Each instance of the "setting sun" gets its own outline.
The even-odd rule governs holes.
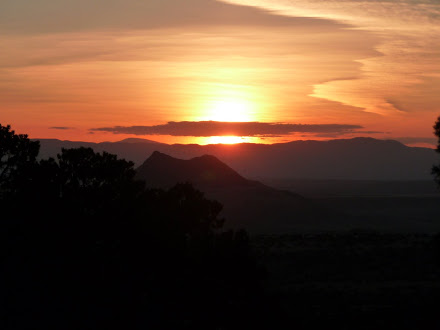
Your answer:
[[[252,104],[246,100],[234,99],[218,99],[214,100],[207,105],[206,113],[204,116],[205,120],[209,120],[227,122],[240,122],[253,121],[254,117],[252,113]]]

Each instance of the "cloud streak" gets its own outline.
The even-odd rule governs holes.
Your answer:
[[[375,56],[359,58],[357,62],[362,65],[361,69],[363,73],[359,79],[354,80],[335,79],[314,85],[314,91],[311,96],[341,103],[364,109],[369,112],[384,115],[401,115],[402,110],[407,113],[417,112],[421,109],[432,109],[437,103],[431,99],[433,94],[438,96],[438,92],[426,91],[426,85],[431,85],[427,75],[434,75],[438,77],[440,73],[438,63],[439,59],[440,25],[440,2],[436,0],[322,0],[221,0],[228,2],[255,6],[292,16],[311,17],[329,19],[354,25],[366,31],[371,31],[380,36],[380,43],[374,47],[379,54]],[[422,94],[429,94],[429,98],[418,97]]]
[[[72,127],[58,126],[52,126],[54,127],[49,127],[49,129],[56,130],[68,130],[73,129]]]
[[[91,129],[92,132],[110,132],[116,134],[153,135],[187,136],[196,137],[223,136],[264,136],[269,137],[292,134],[293,133],[316,133],[323,134],[328,133],[343,134],[352,133],[364,127],[359,125],[339,124],[302,124],[280,123],[250,122],[230,122],[208,121],[186,121],[176,122],[172,121],[165,124],[148,126],[121,126],[94,128]]]

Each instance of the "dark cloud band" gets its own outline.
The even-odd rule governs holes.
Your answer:
[[[196,137],[223,136],[270,136],[285,135],[293,133],[330,133],[345,134],[355,132],[355,130],[363,128],[359,125],[335,124],[301,124],[279,123],[247,122],[192,121],[176,122],[172,121],[165,124],[149,126],[121,126],[94,128],[90,131],[110,132],[116,134],[151,135],[191,136]]]
[[[49,127],[49,129],[60,130],[69,130],[74,128],[71,127],[65,127],[59,126],[55,126],[53,127]]]

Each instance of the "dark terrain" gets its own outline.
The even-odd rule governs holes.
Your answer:
[[[258,259],[267,268],[267,278],[264,285],[272,302],[277,305],[278,313],[277,317],[287,325],[282,329],[324,329],[419,329],[438,328],[440,324],[438,317],[438,302],[440,298],[440,252],[439,237],[420,234],[394,234],[369,231],[351,231],[349,232],[331,232],[316,234],[276,235],[262,235],[254,238],[253,243]]]
[[[300,141],[271,145],[248,144],[226,145],[169,145],[141,139],[130,139],[119,142],[98,144],[52,140],[41,140],[42,156],[53,155],[63,147],[86,145],[98,151],[106,150],[133,161],[139,166],[156,151],[184,160],[211,154],[252,183],[238,185],[225,179],[210,185],[197,179],[199,187],[211,198],[217,199],[225,205],[222,215],[232,227],[243,225],[251,231],[279,233],[284,232],[363,229],[402,232],[416,232],[431,233],[440,231],[440,224],[436,221],[440,205],[440,194],[429,172],[438,159],[433,149],[408,147],[396,141],[367,138],[356,138],[343,140],[317,141]],[[162,187],[171,185],[176,180],[174,170],[164,176],[150,175],[146,181],[153,185],[160,176]],[[305,202],[313,205],[310,220],[299,206]],[[232,190],[225,189],[227,181],[234,186]],[[263,184],[256,185],[255,179]]]
[[[440,208],[440,195],[433,181],[428,181],[310,180],[297,180],[263,179],[267,185],[257,181],[246,179],[215,157],[206,155],[188,160],[177,159],[155,151],[137,170],[137,177],[143,179],[151,187],[169,188],[178,182],[189,182],[205,193],[207,197],[221,202],[224,207],[222,214],[228,220],[227,226],[231,228],[245,228],[254,234],[263,234],[332,231],[359,229],[403,233],[407,232],[422,233],[434,233],[440,230],[440,223],[437,219]]]
[[[440,231],[439,215],[440,209],[440,191],[433,180],[429,181],[396,181],[346,180],[288,180],[266,179],[262,181],[279,189],[295,191],[312,200],[331,209],[342,212],[353,220],[354,228],[357,224],[357,229],[378,230],[390,232],[433,233]]]
[[[0,223],[5,271],[0,274],[4,295],[0,296],[0,325],[7,329],[51,328],[132,329],[357,329],[435,329],[439,327],[438,304],[440,297],[440,194],[427,175],[436,159],[431,149],[405,147],[398,142],[367,139],[337,140],[325,142],[307,141],[268,146],[246,144],[233,146],[170,146],[135,138],[117,143],[83,144],[99,151],[110,151],[137,163],[137,171],[131,163],[108,154],[97,154],[91,149],[65,149],[57,160],[46,160],[29,167],[29,158],[19,159],[18,175],[10,175],[11,185],[4,185],[0,200],[5,215]],[[78,147],[78,142],[42,141],[42,158],[53,156],[64,147]],[[146,180],[144,188],[135,178]]]
[[[189,182],[202,191],[210,199],[218,200],[224,207],[221,215],[227,219],[226,228],[232,228],[236,229],[243,228],[254,234],[269,233],[290,233],[305,230],[316,230],[333,229],[346,230],[351,228],[352,224],[348,218],[341,212],[332,211],[332,208],[304,197],[293,192],[275,189],[256,181],[246,179],[215,157],[206,155],[188,160],[177,159],[156,151],[137,169],[137,178],[145,181],[148,186],[159,188],[169,188],[178,183]]]
[[[227,218],[233,227],[243,213],[250,216],[246,226],[253,234],[251,243],[257,260],[266,271],[266,278],[262,281],[266,297],[273,309],[267,312],[274,321],[272,327],[278,329],[317,329],[328,328],[351,329],[413,329],[439,326],[440,322],[436,316],[440,292],[440,238],[437,234],[440,230],[439,215],[440,207],[440,195],[434,181],[328,180],[261,179],[264,184],[244,179],[211,155],[184,161],[155,152],[138,170],[146,180],[159,186],[171,177],[175,180],[192,182],[209,196],[222,201],[226,208],[235,206]],[[267,226],[261,231],[252,231],[256,222],[265,222]],[[324,211],[319,215],[304,207],[304,203]],[[307,219],[303,218],[299,212],[301,208],[311,216]],[[290,217],[289,225],[282,221],[283,216]]]

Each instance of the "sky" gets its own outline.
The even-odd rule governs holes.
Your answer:
[[[384,139],[397,139],[409,145],[432,146],[435,142],[432,126],[440,113],[440,2],[436,0],[194,0],[0,0],[0,124],[10,124],[17,133],[26,133],[32,138],[52,138],[81,141],[116,141],[131,137],[145,138],[165,143],[231,143],[242,142],[273,143],[293,140],[347,138],[362,136]]]

